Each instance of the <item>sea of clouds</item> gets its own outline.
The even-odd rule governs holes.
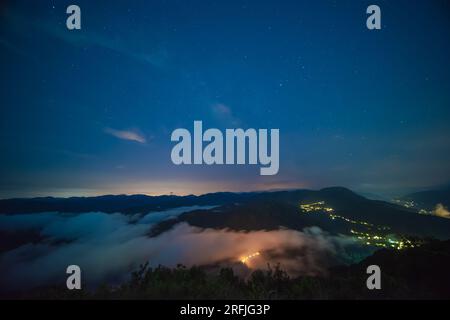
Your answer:
[[[326,273],[327,267],[334,263],[348,259],[346,248],[356,245],[354,239],[343,236],[332,236],[315,227],[301,231],[285,230],[242,232],[227,230],[201,229],[182,222],[156,237],[148,237],[149,231],[158,223],[167,219],[172,219],[184,212],[200,209],[209,209],[213,207],[192,206],[173,209],[161,212],[154,212],[143,215],[126,215],[119,213],[112,214],[97,212],[75,214],[55,213],[43,213],[12,215],[0,215],[0,232],[8,234],[33,231],[43,238],[39,241],[30,241],[10,250],[0,253],[0,287],[2,291],[27,289],[39,286],[65,284],[67,266],[73,264],[81,266],[83,284],[87,286],[96,286],[102,283],[117,284],[127,279],[131,272],[147,261],[152,266],[162,265],[172,267],[182,263],[187,266],[198,265],[208,265],[226,262],[229,265],[244,266],[239,261],[243,257],[254,252],[261,252],[260,256],[250,260],[244,267],[248,269],[266,268],[268,263],[273,264],[280,263],[281,267],[293,275]]]

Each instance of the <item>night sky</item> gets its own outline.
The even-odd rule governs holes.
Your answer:
[[[242,191],[345,186],[361,192],[389,195],[445,185],[450,182],[450,63],[450,6],[446,1],[96,1],[0,1],[0,198],[31,196],[63,196],[134,193],[156,194],[197,194],[216,191]],[[170,159],[172,130],[183,127],[193,131],[193,120],[202,120],[204,128],[280,128],[280,171],[275,176],[259,176],[259,165],[227,166],[175,166]],[[371,4],[379,4],[382,14],[382,29],[371,31],[366,28],[366,7]],[[74,3],[81,7],[82,30],[69,31],[66,27],[66,7]]]

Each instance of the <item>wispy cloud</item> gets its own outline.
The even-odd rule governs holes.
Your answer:
[[[23,50],[15,45],[5,38],[1,38],[0,36],[0,46],[4,47],[14,53],[18,54],[27,58],[33,58],[34,60],[34,57],[30,55],[24,50]]]
[[[232,115],[231,108],[226,105],[219,103],[212,105],[212,107],[214,112],[218,115],[229,117],[233,116]]]
[[[85,272],[84,280],[87,286],[94,286],[107,282],[113,284],[128,279],[128,275],[141,264],[149,260],[151,267],[162,265],[173,267],[180,263],[189,267],[193,265],[213,265],[219,263],[224,266],[231,266],[245,277],[246,271],[266,268],[268,262],[272,265],[278,264],[292,276],[321,274],[338,259],[347,260],[347,250],[356,243],[350,237],[329,235],[316,227],[309,228],[302,231],[284,230],[242,232],[227,230],[202,229],[182,223],[156,237],[151,238],[147,236],[149,230],[162,221],[173,218],[185,212],[212,207],[192,206],[194,207],[181,207],[159,212],[153,212],[143,216],[132,216],[116,213],[109,214],[98,212],[92,212],[74,215],[66,215],[58,213],[25,214],[21,215],[0,215],[0,231],[22,232],[29,231],[40,235],[47,240],[36,243],[24,241],[23,245],[4,252],[0,261],[0,292],[15,289],[21,289],[54,284],[65,280],[63,272],[69,263],[79,265]],[[240,258],[256,251],[261,252],[261,256],[244,265],[239,262]]]
[[[133,141],[145,144],[147,141],[146,137],[142,134],[138,132],[135,130],[119,130],[111,128],[106,128],[105,127],[104,132],[113,136],[120,139],[125,140]]]
[[[211,108],[213,113],[216,118],[222,122],[227,122],[225,123],[233,125],[235,126],[240,124],[241,122],[239,119],[234,116],[232,111],[230,107],[224,104],[220,103],[216,103],[211,106]]]
[[[14,10],[9,10],[7,14],[3,15],[4,18],[14,30],[21,35],[28,34],[28,30],[33,30],[51,38],[55,38],[69,45],[76,47],[85,47],[94,46],[111,51],[138,62],[157,68],[163,68],[167,65],[168,54],[164,46],[156,45],[151,48],[144,46],[140,42],[132,41],[129,37],[117,38],[112,38],[97,32],[91,31],[87,31],[83,29],[77,32],[68,32],[64,24],[58,24],[53,21],[46,21],[38,20],[32,17],[24,15]],[[0,40],[0,45],[5,46],[17,52],[22,51],[12,43],[4,40]],[[24,52],[19,53],[24,54]]]

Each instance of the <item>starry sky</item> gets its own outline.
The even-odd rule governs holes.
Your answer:
[[[335,185],[345,186],[361,192],[388,195],[445,185],[450,182],[450,80],[450,7],[447,1],[233,1],[136,1],[46,1],[3,1],[0,5],[0,198],[40,196],[65,196],[111,194],[199,194],[216,191],[243,191],[325,187]],[[171,132],[177,128],[193,129],[193,120],[202,120],[204,128],[280,128],[280,170],[276,176],[259,176],[259,166],[176,166],[171,161]],[[366,28],[366,7],[371,4],[380,5],[383,29],[371,31]],[[82,29],[70,31],[66,28],[66,9],[72,3],[81,7]]]

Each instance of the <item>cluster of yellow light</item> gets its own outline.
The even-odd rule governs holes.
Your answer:
[[[371,230],[385,231],[391,229],[386,226],[377,226],[368,222],[353,220],[346,217],[335,214],[333,208],[327,207],[325,205],[325,200],[308,204],[299,204],[303,212],[323,212],[327,213],[328,217],[333,220],[339,219],[349,223],[365,227],[369,232],[360,232],[352,229],[349,231],[365,244],[375,246],[388,248],[392,248],[400,250],[406,248],[412,248],[420,245],[419,241],[415,243],[408,239],[402,237],[402,240],[395,240],[392,236],[369,233]],[[407,205],[413,205],[412,201],[411,203],[407,203]]]
[[[300,208],[301,208],[303,212],[312,212],[317,211],[324,212],[328,213],[328,215],[332,220],[339,219],[340,219],[349,223],[361,225],[370,228],[376,228],[379,230],[388,230],[391,228],[384,226],[376,226],[370,223],[363,221],[359,221],[350,219],[346,217],[335,214],[333,208],[325,206],[325,201],[314,202],[316,203],[306,204],[300,204]]]
[[[302,204],[300,205],[301,209],[305,212],[324,211],[329,212],[333,212],[334,210],[333,208],[327,207],[326,208],[325,203],[324,201],[320,201],[318,202],[307,204]]]
[[[364,221],[358,221],[354,220],[341,216],[335,214],[331,214],[329,215],[332,220],[339,219],[343,220],[352,224],[357,224],[366,226],[371,227],[375,226],[374,225]]]
[[[396,199],[393,201],[407,208],[414,208],[416,207],[416,203],[412,200],[402,200]]]
[[[260,253],[258,252],[254,252],[256,253],[253,253],[242,258],[239,260],[244,264],[246,264],[248,260],[249,260],[255,257],[260,255]]]
[[[433,211],[429,211],[424,209],[420,209],[419,211],[419,215],[420,214],[426,215],[433,214]]]
[[[394,248],[400,250],[406,248],[413,248],[419,244],[414,244],[411,240],[407,239],[401,240],[396,240],[389,236],[382,235],[370,234],[366,232],[359,232],[352,229],[350,232],[355,235],[356,235],[359,240],[363,241],[366,245],[370,245],[388,248],[389,247]]]

